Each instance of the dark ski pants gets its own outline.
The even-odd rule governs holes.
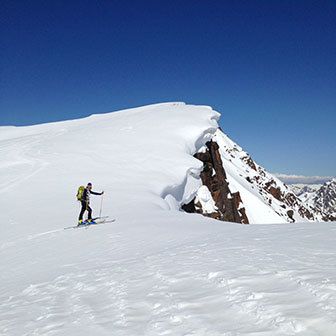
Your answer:
[[[79,217],[79,220],[82,220],[83,218],[84,213],[87,209],[88,213],[88,219],[92,219],[92,210],[87,202],[83,201],[81,201],[82,208],[81,209]]]

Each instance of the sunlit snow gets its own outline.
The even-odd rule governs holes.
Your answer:
[[[209,107],[167,103],[93,116],[84,119],[27,127],[0,127],[0,184],[2,191],[0,198],[2,218],[0,241],[0,335],[210,335],[305,335],[334,335],[336,328],[336,270],[335,223],[320,223],[257,225],[245,225],[221,222],[195,214],[186,214],[180,210],[181,202],[191,201],[201,184],[199,176],[203,164],[192,156],[216,133],[219,114]],[[92,181],[94,191],[104,190],[103,214],[115,218],[115,222],[87,228],[64,230],[66,226],[75,225],[80,208],[75,196],[78,186]],[[101,196],[92,196],[93,215],[99,215]],[[203,194],[201,198],[211,205],[211,199]]]

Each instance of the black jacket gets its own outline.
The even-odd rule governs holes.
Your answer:
[[[89,201],[90,197],[90,194],[98,195],[102,195],[102,193],[94,192],[95,191],[90,191],[86,188],[85,188],[82,195],[82,200],[84,201]],[[87,196],[89,196],[89,199],[87,200]]]

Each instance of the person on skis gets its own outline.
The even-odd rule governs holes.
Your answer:
[[[82,207],[79,215],[78,224],[79,225],[83,224],[83,216],[85,211],[88,211],[88,222],[90,223],[94,223],[92,219],[92,210],[89,205],[90,203],[90,196],[91,194],[96,195],[102,195],[104,194],[104,190],[100,193],[92,191],[92,184],[89,182],[87,185],[87,186],[83,191],[81,198],[81,205]]]

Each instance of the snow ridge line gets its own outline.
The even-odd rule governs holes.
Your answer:
[[[189,167],[186,171],[183,179],[180,185],[169,185],[161,192],[160,197],[166,201],[169,208],[169,210],[180,210],[182,205],[190,202],[196,195],[199,188],[202,184],[200,180],[200,174],[203,168],[203,164],[193,156],[196,153],[204,146],[207,141],[211,140],[217,130],[218,126],[216,127],[210,127],[203,131],[200,136],[196,140],[194,145],[195,149],[193,153],[191,150],[188,154],[192,157],[195,163],[195,167]],[[217,115],[209,119],[217,123],[219,116]],[[198,165],[196,168],[196,164]]]

